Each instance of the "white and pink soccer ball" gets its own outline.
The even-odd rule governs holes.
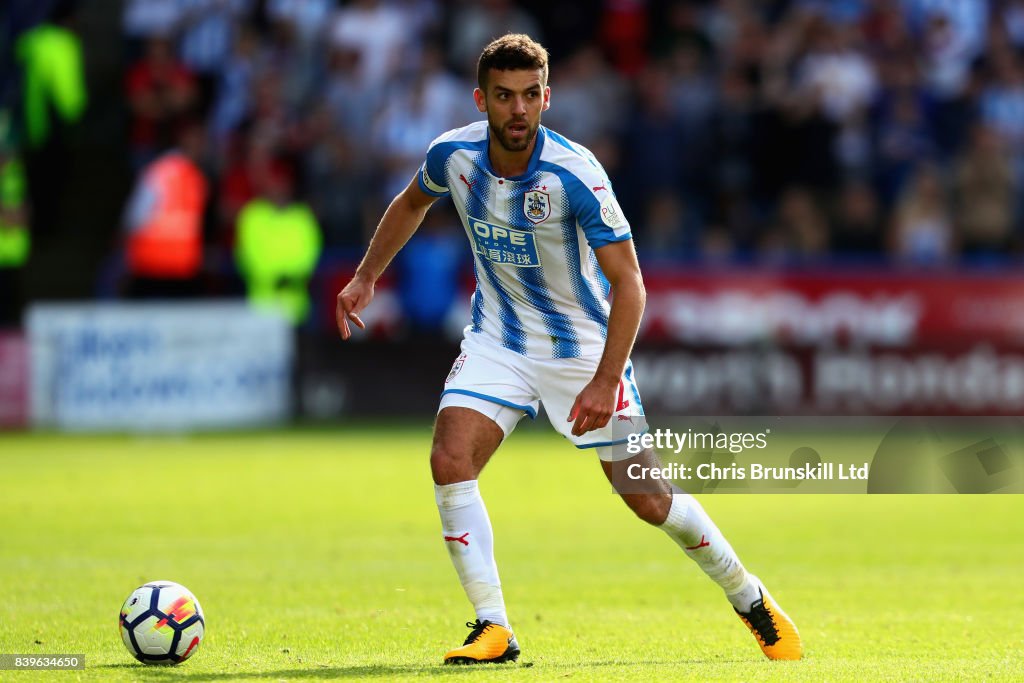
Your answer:
[[[203,639],[205,627],[204,614],[198,601],[190,591],[179,584],[168,581],[152,581],[138,588],[126,599],[120,611],[119,630],[125,646],[132,655],[142,663],[171,665],[180,663],[194,655]]]

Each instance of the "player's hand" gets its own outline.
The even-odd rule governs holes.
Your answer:
[[[336,320],[341,339],[346,340],[351,337],[350,321],[361,329],[365,329],[365,325],[358,315],[372,300],[374,295],[374,283],[357,275],[337,294],[336,313]]]
[[[574,423],[571,433],[577,437],[589,431],[601,428],[607,425],[614,411],[616,400],[617,383],[610,384],[601,380],[595,379],[586,385],[576,398],[567,420]]]

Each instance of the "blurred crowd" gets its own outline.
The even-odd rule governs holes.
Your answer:
[[[1019,197],[1024,173],[1024,3],[979,0],[677,1],[608,0],[603,3],[403,0],[127,0],[123,26],[134,56],[126,68],[126,94],[132,110],[131,155],[138,169],[173,141],[175,128],[198,115],[209,142],[205,159],[214,192],[218,239],[232,241],[239,208],[277,181],[313,208],[328,246],[357,246],[364,243],[382,208],[415,172],[430,141],[441,132],[480,118],[471,100],[477,54],[490,38],[508,31],[529,33],[552,52],[552,105],[543,122],[592,149],[607,168],[645,253],[718,259],[751,252],[766,258],[811,258],[828,254],[879,255],[885,253],[914,262],[943,262],[961,253],[1004,253],[1017,244],[1024,213]]]
[[[359,254],[388,201],[415,173],[431,140],[442,132],[481,118],[471,99],[477,54],[490,39],[507,32],[529,33],[551,51],[552,105],[542,122],[591,149],[607,168],[643,256],[649,259],[776,263],[895,262],[929,265],[1004,259],[1020,250],[1024,213],[1024,0],[604,0],[588,4],[566,0],[123,0],[123,90],[128,113],[127,160],[139,180],[126,212],[140,220],[148,205],[144,174],[169,150],[177,150],[202,171],[203,238],[208,246],[236,249],[246,208],[261,200],[263,210],[302,209],[291,218],[316,230],[314,249]],[[422,256],[456,262],[466,256],[447,241],[459,238],[453,213],[441,207],[426,229]]]

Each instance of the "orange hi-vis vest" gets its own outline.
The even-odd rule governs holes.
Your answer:
[[[127,239],[127,253],[128,269],[133,275],[157,278],[190,278],[198,274],[202,263],[203,251],[202,221],[207,191],[206,179],[194,163],[181,153],[171,152],[154,161],[145,171],[138,191],[145,192],[151,202],[141,223],[133,228]]]

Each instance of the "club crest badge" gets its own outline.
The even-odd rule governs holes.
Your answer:
[[[445,381],[445,385],[449,383],[459,374],[463,367],[467,356],[464,352],[456,359],[448,376]]]
[[[542,222],[548,218],[551,213],[550,198],[548,193],[537,190],[528,191],[524,196],[524,213],[528,220],[535,224]]]

